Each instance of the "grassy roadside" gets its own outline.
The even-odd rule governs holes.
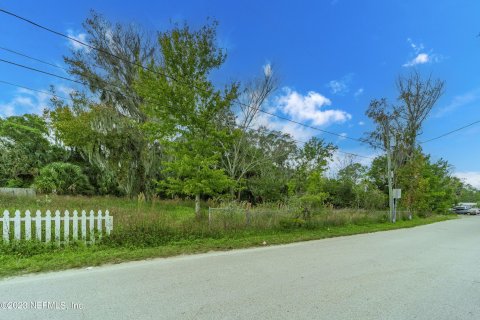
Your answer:
[[[311,230],[305,229],[296,229],[289,231],[247,231],[223,238],[217,239],[202,239],[177,241],[161,246],[146,248],[114,248],[105,246],[79,247],[72,247],[62,248],[44,253],[31,256],[23,256],[19,254],[0,254],[0,278],[30,273],[59,270],[89,266],[96,266],[104,264],[171,256],[216,251],[262,246],[264,241],[269,245],[281,244],[357,234],[413,227],[456,218],[456,216],[433,216],[426,218],[416,218],[411,221],[399,221],[395,224],[387,223],[375,223],[363,225],[349,225]]]

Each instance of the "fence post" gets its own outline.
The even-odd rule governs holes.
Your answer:
[[[54,217],[55,223],[55,240],[58,244],[60,241],[60,224],[61,220],[60,215],[60,211],[58,210],[56,210],[55,215],[55,219]]]
[[[45,240],[46,242],[50,242],[51,240],[51,211],[49,210],[47,210],[45,220]]]
[[[78,240],[78,214],[77,210],[74,210],[73,215],[73,239],[74,241]]]
[[[208,224],[210,227],[211,221],[211,209],[209,206],[208,211]]]
[[[113,226],[113,217],[109,215],[109,211],[107,210],[106,209],[105,216],[105,220],[106,234],[109,236]]]
[[[90,241],[94,242],[94,211],[92,210],[90,211],[89,220],[89,235]]]
[[[25,214],[25,240],[30,240],[31,238],[31,214],[29,210],[27,210]]]
[[[16,210],[14,220],[14,239],[16,240],[20,240],[21,238],[21,219],[20,215],[21,215],[19,210]]]
[[[3,214],[3,238],[4,242],[9,243],[10,224],[9,211],[7,210],[5,210]]]
[[[77,209],[73,213],[73,218],[67,209],[63,214],[60,210],[56,210],[53,216],[51,210],[47,210],[44,217],[42,217],[42,212],[36,209],[35,216],[27,209],[23,218],[20,210],[15,210],[13,217],[10,217],[10,212],[4,209],[3,216],[0,216],[0,223],[2,223],[2,241],[6,243],[11,243],[10,239],[11,223],[13,222],[13,233],[12,238],[17,241],[23,239],[28,241],[34,239],[41,242],[43,230],[42,221],[45,221],[45,235],[44,242],[48,243],[54,240],[58,245],[70,242],[71,232],[70,221],[73,221],[73,239],[78,241],[79,235],[79,219],[81,219],[81,234],[82,240],[87,241],[87,235],[92,243],[96,242],[95,235],[102,237],[104,232],[109,235],[113,229],[113,216],[110,216],[109,211],[102,212],[102,210],[98,210],[97,215],[92,209],[87,217],[87,211],[83,210],[80,218]],[[35,223],[35,230],[33,230],[32,223]],[[87,231],[87,222],[90,228]],[[106,220],[104,226],[102,220]],[[21,224],[25,222],[24,228]],[[26,233],[22,237],[22,232]],[[63,224],[63,232],[62,229],[62,222]]]
[[[70,221],[70,215],[68,210],[66,210],[64,214],[64,239],[65,243],[68,243],[69,241],[70,231],[69,233]]]
[[[41,236],[42,232],[41,221],[42,221],[41,214],[40,210],[37,210],[36,213],[35,223],[36,235],[36,239],[39,241],[41,241]]]
[[[82,240],[86,241],[86,211],[84,210],[82,210],[81,222],[81,226]]]
[[[100,210],[98,211],[97,222],[97,232],[101,238],[102,232],[102,211]]]

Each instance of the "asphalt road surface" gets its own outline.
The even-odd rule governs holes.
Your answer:
[[[0,281],[0,303],[15,302],[24,310],[0,310],[0,319],[68,319],[209,319],[359,319],[480,319],[480,217],[465,217],[460,219],[415,228],[261,248],[160,259],[93,268],[18,277]]]

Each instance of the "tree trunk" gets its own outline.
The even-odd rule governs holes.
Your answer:
[[[196,194],[195,197],[195,215],[197,219],[200,219],[200,194]]]

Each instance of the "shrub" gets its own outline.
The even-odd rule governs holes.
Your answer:
[[[55,162],[46,166],[41,169],[39,175],[35,180],[34,185],[37,190],[42,193],[71,194],[71,195],[80,194],[88,195],[93,193],[93,189],[86,175],[84,174],[79,166],[68,163],[59,162]]]
[[[300,228],[306,226],[306,221],[302,219],[298,218],[281,218],[283,219],[279,220],[279,224],[281,228],[286,230],[291,229]]]

